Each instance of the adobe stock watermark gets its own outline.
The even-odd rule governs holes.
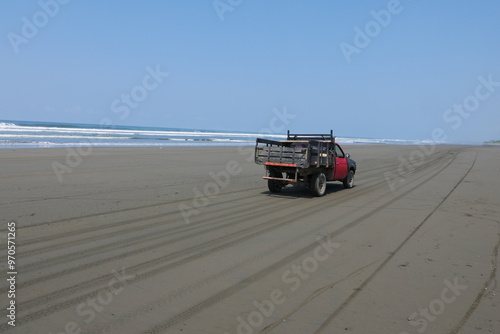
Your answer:
[[[216,172],[210,171],[208,174],[211,181],[205,184],[202,189],[195,187],[193,189],[193,197],[190,203],[179,203],[178,208],[186,224],[190,224],[192,217],[200,214],[202,208],[209,206],[212,197],[219,195],[223,189],[229,186],[232,178],[241,174],[243,169],[239,162],[235,160],[228,161],[223,171]],[[261,129],[260,135],[283,133],[286,127],[296,115],[288,114],[286,106],[281,110],[273,108],[273,116],[269,123],[269,127]],[[249,146],[239,146],[238,149],[239,154],[248,156],[246,160],[250,162],[254,160],[254,148]]]
[[[355,54],[359,54],[370,45],[373,40],[380,35],[384,28],[386,28],[391,24],[393,17],[400,14],[404,8],[399,0],[389,0],[386,8],[378,11],[373,10],[370,14],[373,19],[367,22],[362,30],[359,26],[354,26],[354,33],[355,33],[352,44],[345,42],[341,42],[339,46],[345,59],[348,63],[352,63],[352,56]]]
[[[291,293],[299,289],[303,282],[307,281],[313,273],[317,271],[321,263],[329,259],[330,257],[341,244],[333,242],[329,237],[317,237],[319,245],[313,250],[312,255],[306,257],[298,264],[294,264],[282,272],[281,279],[284,284],[288,285],[288,290]],[[269,299],[258,301],[256,300],[252,302],[254,310],[243,316],[239,316],[235,319],[237,323],[236,328],[236,334],[252,334],[257,331],[264,323],[265,319],[270,317],[274,314],[278,307],[286,302],[287,298],[284,290],[277,288],[271,291],[269,295]],[[225,334],[229,334],[227,331]]]
[[[457,299],[469,286],[462,285],[458,282],[458,278],[455,277],[453,283],[446,279],[444,282],[445,287],[441,291],[439,298],[434,299],[429,303],[427,307],[420,308],[418,311],[411,313],[407,319],[410,325],[419,328],[415,328],[416,332],[421,334],[428,328],[429,324],[437,320],[438,316],[444,313],[447,305],[454,303]],[[398,334],[411,334],[407,331],[403,331]]]
[[[111,112],[122,121],[129,117],[131,109],[136,109],[149,95],[149,93],[157,89],[169,75],[169,72],[164,72],[160,69],[160,65],[156,65],[154,69],[150,66],[145,67],[146,73],[139,84],[131,88],[129,92],[123,93],[117,98],[112,101],[110,106]],[[92,152],[94,144],[88,140],[84,144],[74,148],[66,148],[67,152],[64,162],[53,161],[51,165],[54,172],[60,183],[64,183],[64,175],[71,173],[83,162],[83,158],[89,156]],[[99,124],[101,128],[111,128],[113,123],[111,119],[107,118],[101,120]]]
[[[83,161],[83,157],[89,156],[92,152],[92,142],[88,141],[86,145],[79,146],[75,148],[68,147],[66,150],[67,151],[64,162],[54,161],[50,164],[60,184],[64,182],[64,175],[68,173],[73,173],[74,169],[81,165]]]
[[[191,224],[191,217],[200,214],[202,208],[208,206],[210,203],[210,197],[219,195],[222,189],[226,188],[229,184],[232,177],[239,175],[243,170],[239,163],[235,160],[231,160],[226,164],[225,169],[216,173],[212,171],[208,174],[212,180],[212,181],[205,184],[202,190],[197,187],[193,188],[193,192],[194,196],[192,200],[192,206],[185,203],[179,203],[178,208],[186,224]]]
[[[270,120],[268,127],[260,129],[259,134],[263,136],[268,135],[273,135],[278,134],[285,133],[292,121],[297,115],[289,113],[286,106],[280,110],[277,108],[273,108],[272,113],[273,115]],[[239,146],[238,149],[240,155],[247,156],[246,161],[250,162],[254,161],[255,157],[255,150],[254,146]]]
[[[164,72],[160,69],[160,65],[156,65],[154,69],[149,65],[145,69],[147,73],[143,78],[140,84],[133,87],[130,92],[122,93],[120,97],[113,100],[110,107],[112,112],[118,115],[120,120],[124,120],[129,117],[131,109],[135,109],[139,107],[140,103],[144,101],[149,95],[149,93],[157,89],[171,73]],[[101,121],[101,126],[106,126],[110,119],[105,119]]]
[[[479,84],[475,88],[474,93],[468,96],[460,103],[456,103],[450,108],[444,111],[442,117],[444,121],[449,127],[448,131],[457,131],[463,124],[464,120],[468,119],[472,115],[479,110],[481,104],[492,96],[500,85],[500,81],[494,81],[492,73],[488,75],[478,77]],[[436,143],[442,142],[446,142],[448,136],[446,135],[447,131],[441,127],[432,130],[431,135],[432,143],[428,145],[418,145],[418,148],[410,152],[409,157],[397,156],[400,163],[396,172],[385,172],[384,176],[387,183],[392,192],[396,191],[399,186],[405,183],[405,175],[412,172],[424,163],[425,158],[433,154],[436,149]]]
[[[128,285],[128,281],[133,280],[137,275],[127,275],[123,267],[120,273],[115,270],[110,271],[114,276],[108,283],[106,287],[98,291],[96,297],[90,298],[76,306],[76,313],[81,318],[81,322],[88,325],[95,319],[97,314],[103,312],[106,306],[111,304],[116,295],[120,294]],[[65,325],[63,331],[54,332],[49,332],[49,334],[73,334],[82,332],[82,326],[76,321],[68,321]]]
[[[214,0],[212,4],[220,20],[220,21],[224,21],[226,12],[231,12],[236,8],[242,4],[243,0]]]
[[[46,26],[54,17],[58,15],[62,6],[67,5],[71,0],[41,0],[37,3],[41,10],[35,12],[30,18],[23,16],[21,19],[21,26],[20,33],[10,32],[6,35],[12,47],[15,54],[17,54],[20,50],[20,46],[27,44],[38,35],[40,30]]]

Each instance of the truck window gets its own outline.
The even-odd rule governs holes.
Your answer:
[[[336,154],[338,158],[345,158],[345,156],[343,152],[337,143],[336,145],[335,143],[335,148]]]

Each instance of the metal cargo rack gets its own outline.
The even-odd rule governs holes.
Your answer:
[[[335,138],[333,134],[333,130],[331,130],[329,134],[291,134],[289,130],[287,132],[287,140],[295,140],[293,141],[299,140],[303,140],[307,141],[314,140],[325,140],[333,142],[335,142]]]
[[[306,141],[301,143],[295,142],[276,141],[258,138],[256,146],[255,157],[256,164],[264,164],[268,166],[273,165],[277,165],[285,167],[308,167],[308,142]]]
[[[287,140],[283,141],[277,141],[259,138],[256,142],[255,155],[255,163],[263,165],[280,167],[284,168],[289,167],[295,168],[322,167],[328,167],[333,164],[334,156],[334,148],[335,138],[332,131],[328,134],[291,134],[289,130],[287,133]]]

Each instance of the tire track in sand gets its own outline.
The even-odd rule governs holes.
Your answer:
[[[358,286],[348,298],[326,319],[314,333],[316,334],[322,331],[340,314],[373,279],[388,263],[405,245],[416,233],[442,205],[469,174],[476,162],[477,158],[477,151],[474,159],[470,167],[465,174],[456,184],[451,190],[438,204],[417,226],[390,254],[374,271],[362,284]]]
[[[492,252],[491,259],[491,269],[490,274],[487,280],[483,285],[483,286],[461,320],[448,334],[458,334],[463,327],[467,322],[470,317],[474,312],[480,304],[484,298],[494,290],[494,288],[489,289],[490,286],[496,286],[496,282],[497,264],[499,254],[500,242],[500,233],[498,233],[499,240],[498,241]],[[500,221],[494,221],[497,223],[500,225]]]
[[[265,268],[228,288],[223,290],[188,308],[165,321],[143,332],[143,334],[152,334],[159,333],[182,321],[184,321],[207,308],[212,306],[242,290],[247,287],[272,273],[278,269],[287,265],[299,257],[312,251],[317,246],[316,242],[300,249],[280,260],[270,265]],[[366,214],[335,231],[330,233],[327,237],[331,239],[341,234],[372,216],[425,184],[439,174],[451,164],[455,160],[456,154],[444,166],[421,182],[417,182],[417,184],[404,192],[397,197],[390,200],[384,204],[372,210]]]
[[[68,306],[73,305],[90,297],[98,290],[84,294],[84,295],[56,305],[46,310],[29,314],[23,318],[19,319],[19,323],[27,322],[41,317],[54,312]],[[48,296],[37,298],[39,302],[45,301],[59,297],[63,294],[69,293],[73,293],[85,287],[92,286],[112,277],[111,275],[107,275],[100,278],[82,283],[57,292]],[[225,245],[220,245],[211,250],[202,252],[194,257],[198,258],[208,255],[214,252],[230,246],[243,240],[237,239]],[[138,276],[137,280],[142,279],[169,269],[170,265],[171,264],[154,270],[148,274]],[[324,203],[327,199],[323,199],[320,203],[319,199],[318,204],[312,207],[308,206],[311,209],[304,213],[304,217],[317,209],[324,208]],[[279,227],[280,226],[272,226],[244,237],[245,239],[253,237]],[[433,160],[444,160],[449,154],[444,154]],[[361,189],[357,192],[362,193],[369,192],[370,189]],[[370,188],[385,183],[385,181],[370,186]],[[297,214],[290,214],[293,216],[293,220],[297,219]],[[360,195],[357,193],[352,193],[350,197]],[[141,270],[140,265],[134,269]],[[452,161],[442,168],[446,168]],[[214,242],[216,240],[209,242],[209,244]],[[304,211],[299,208],[297,209],[300,211]],[[294,256],[298,256],[295,253]],[[182,259],[181,261],[185,263]]]

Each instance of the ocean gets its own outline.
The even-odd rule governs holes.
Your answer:
[[[94,124],[81,124],[37,122],[0,120],[0,149],[15,148],[85,147],[91,146],[110,147],[157,147],[180,146],[241,146],[254,145],[256,137],[277,140],[286,140],[286,134],[270,134],[254,132],[224,131],[132,126],[117,126],[107,127]],[[431,142],[391,139],[381,139],[337,137],[337,142],[347,144],[425,144]]]

